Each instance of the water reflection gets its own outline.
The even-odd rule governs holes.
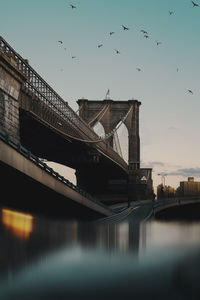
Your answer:
[[[156,249],[160,249],[162,251],[167,249],[171,249],[175,247],[180,247],[189,246],[191,247],[196,246],[200,246],[200,223],[198,222],[187,223],[175,222],[163,222],[153,221],[155,222],[143,223],[140,224],[140,229],[143,236],[143,248],[146,252],[153,251]]]
[[[0,299],[80,299],[84,298],[89,299],[108,299],[112,298],[119,299],[147,299],[160,299],[200,299],[200,294],[198,279],[198,271],[200,267],[200,223],[167,223],[154,221],[147,223],[139,223],[132,217],[121,223],[109,224],[80,223],[76,221],[70,222],[29,215],[6,209],[1,209],[0,236],[1,241],[0,252]],[[197,293],[199,298],[195,298]]]

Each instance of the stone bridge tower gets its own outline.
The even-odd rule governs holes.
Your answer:
[[[107,99],[102,101],[90,100],[82,99],[77,101],[79,105],[80,116],[89,124],[92,126],[94,125],[97,119],[95,116],[99,116],[104,107],[107,106],[107,110],[99,122],[101,123],[103,127],[106,134],[110,133],[111,130],[114,129],[121,120],[126,114],[132,106],[132,109],[125,120],[124,123],[128,131],[128,162],[130,170],[136,170],[140,169],[140,148],[139,125],[139,107],[142,103],[136,100],[120,101],[115,101]],[[109,140],[110,145],[113,146],[113,136]]]
[[[99,123],[100,122],[103,127],[106,134],[110,133],[112,129],[114,129],[130,109],[130,111],[128,115],[124,122],[128,132],[128,165],[129,169],[128,180],[127,184],[128,188],[129,199],[146,199],[152,197],[153,192],[152,181],[152,169],[148,168],[149,169],[140,168],[140,147],[139,124],[139,108],[142,103],[136,100],[120,101],[114,101],[110,99],[106,99],[101,101],[94,100],[80,99],[77,102],[79,106],[79,114],[92,128],[97,120],[100,119]],[[113,137],[111,136],[108,141],[109,145],[113,146]]]

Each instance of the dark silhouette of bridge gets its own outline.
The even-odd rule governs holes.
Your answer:
[[[102,201],[107,202],[127,201],[150,198],[153,192],[152,187],[151,169],[140,169],[139,109],[140,102],[136,100],[120,101],[115,101],[108,99],[101,101],[78,100],[79,114],[73,111],[66,101],[61,98],[48,84],[29,64],[28,60],[23,58],[0,36],[0,127],[6,133],[18,141],[35,155],[70,167],[76,170],[77,183],[78,187],[85,190]],[[127,127],[129,136],[128,163],[121,156],[120,146],[113,148],[118,129],[123,123]],[[93,127],[98,121],[104,126],[105,136],[101,137],[94,132]]]

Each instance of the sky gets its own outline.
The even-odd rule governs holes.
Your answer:
[[[140,119],[141,167],[153,167],[153,176],[154,188],[161,182],[161,174],[165,174],[165,184],[178,187],[180,181],[187,180],[187,176],[194,176],[196,180],[200,180],[200,145],[199,132],[200,92],[199,82],[200,78],[200,37],[199,30],[200,20],[200,0],[195,1],[199,6],[195,8],[190,0],[95,0],[56,0],[25,0],[0,0],[1,13],[0,24],[0,35],[24,58],[28,59],[30,64],[76,112],[78,108],[77,100],[81,98],[92,100],[103,100],[108,89],[110,89],[110,98],[114,100],[124,100],[135,99],[141,102]],[[127,151],[126,130],[125,126],[120,133],[122,150]],[[65,176],[72,176],[70,172],[61,166],[50,163]],[[141,30],[147,31],[149,38],[145,38]],[[122,25],[128,26],[129,30],[123,30]],[[74,4],[77,8],[72,9],[70,4]],[[115,49],[119,50],[121,54],[116,54]],[[116,33],[110,35],[111,30]],[[157,46],[156,41],[162,43]],[[99,43],[104,45],[98,48]],[[174,11],[170,16],[169,11]]]

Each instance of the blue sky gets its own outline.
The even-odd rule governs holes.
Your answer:
[[[185,180],[187,176],[194,175],[196,179],[200,179],[200,163],[199,158],[200,148],[199,133],[200,89],[199,85],[200,73],[200,37],[199,33],[200,17],[200,7],[193,7],[191,0],[103,0],[99,1],[85,0],[64,1],[46,0],[41,1],[17,0],[0,0],[1,7],[0,34],[19,54],[28,59],[31,65],[69,104],[76,111],[78,98],[97,99],[104,99],[107,89],[110,88],[110,97],[114,100],[126,100],[134,98],[142,102],[140,113],[141,160],[143,166],[153,167],[154,186],[162,181],[157,174],[161,172],[168,174],[165,183],[178,186],[180,180]],[[149,34],[149,39],[144,38],[141,29],[146,30]],[[122,24],[131,29],[123,32]],[[77,8],[72,10],[69,4],[74,4]],[[120,55],[116,54],[114,49],[119,49]],[[110,31],[116,32],[112,36],[108,35]],[[63,45],[59,44],[57,40],[63,40]],[[193,90],[193,95],[189,93],[188,89]],[[141,72],[136,71],[137,67],[141,68]],[[163,43],[157,46],[155,41]],[[170,9],[175,14],[169,15]],[[104,44],[100,49],[97,44]],[[195,2],[200,4],[200,0]],[[76,58],[72,59],[73,54]]]

